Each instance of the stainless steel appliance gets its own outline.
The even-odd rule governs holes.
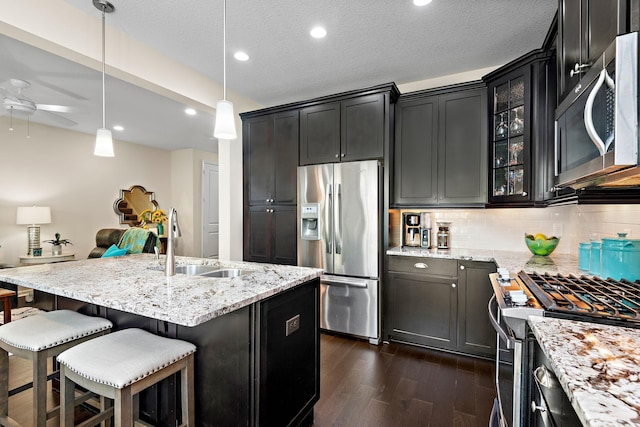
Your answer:
[[[402,246],[415,247],[419,247],[421,244],[421,225],[420,220],[421,218],[419,213],[403,212],[402,217],[402,228],[403,232],[402,241]]]
[[[629,33],[618,37],[592,65],[575,89],[556,109],[555,172],[558,185],[578,188],[595,185],[600,186],[634,185],[640,183],[638,139],[638,33]]]
[[[380,339],[379,308],[379,284],[381,264],[381,216],[382,209],[381,186],[382,168],[377,161],[361,161],[298,167],[298,199],[299,203],[298,218],[298,265],[324,269],[324,274],[321,278],[320,324],[323,329],[364,337],[377,344]]]
[[[431,248],[431,212],[421,212],[420,217],[420,236],[421,234],[420,243],[421,248]]]
[[[546,316],[640,328],[640,283],[623,280],[602,279],[597,277],[552,275],[520,272],[516,275],[499,268],[498,273],[491,274],[490,278],[494,292],[488,307],[490,320],[497,333],[498,347],[496,358],[496,385],[498,392],[498,404],[495,408],[500,427],[517,427],[535,425],[535,420],[549,418],[539,415],[542,409],[552,415],[553,409],[559,406],[553,393],[545,393],[534,378],[537,368],[543,365],[536,364],[533,339],[527,331],[526,319],[530,316]],[[560,404],[563,409],[562,417],[572,418],[564,409],[566,405]]]

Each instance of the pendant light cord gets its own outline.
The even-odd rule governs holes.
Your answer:
[[[105,90],[105,4],[102,7],[102,102],[102,128],[106,128],[106,114],[105,109],[106,111]]]
[[[226,0],[223,0],[223,99],[226,100]]]

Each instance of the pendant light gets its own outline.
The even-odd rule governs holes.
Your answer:
[[[98,129],[96,135],[96,140],[94,152],[94,156],[113,157],[114,153],[112,135],[110,130],[106,128],[105,76],[105,13],[111,13],[116,9],[112,4],[105,0],[93,0],[93,5],[102,12],[102,128]]]
[[[231,102],[226,100],[226,0],[223,0],[223,100],[218,101],[216,107],[216,118],[214,131],[214,135],[217,139],[232,140],[237,138],[233,105]]]

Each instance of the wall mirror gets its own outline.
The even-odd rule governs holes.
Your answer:
[[[126,224],[133,227],[139,224],[138,215],[144,210],[149,209],[152,211],[158,209],[158,204],[155,200],[155,196],[153,192],[147,191],[143,186],[135,185],[128,190],[120,189],[120,198],[114,202],[114,210],[119,216],[120,220],[120,224]]]

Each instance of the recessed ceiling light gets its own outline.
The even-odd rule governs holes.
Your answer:
[[[234,54],[234,58],[239,61],[248,61],[249,59],[249,55],[244,52],[240,51],[239,51]]]
[[[431,3],[432,0],[413,0],[414,5],[419,6],[424,6],[430,3]]]
[[[120,125],[117,125],[113,126],[113,129],[117,131],[123,131],[124,129],[124,127]]]
[[[326,29],[320,26],[316,26],[310,31],[310,35],[315,38],[323,38],[325,37],[327,33]]]
[[[187,115],[192,115],[190,116],[196,115],[196,110],[192,108],[187,108],[186,107],[185,112]]]

